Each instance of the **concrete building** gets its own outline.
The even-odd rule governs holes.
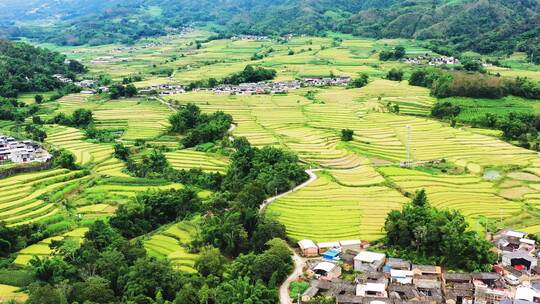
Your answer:
[[[358,255],[354,257],[354,271],[377,271],[381,270],[385,262],[386,256],[385,254],[372,252],[368,251],[361,251]]]
[[[304,257],[310,257],[317,256],[318,254],[318,248],[313,241],[309,240],[302,240],[298,242],[298,243],[301,253]]]

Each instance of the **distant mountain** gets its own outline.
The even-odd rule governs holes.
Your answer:
[[[242,34],[280,35],[290,33],[305,34],[321,34],[328,30],[340,31],[360,36],[396,38],[400,37],[433,40],[460,50],[473,50],[481,53],[506,52],[517,50],[533,52],[540,48],[540,0],[122,0],[49,0],[43,1],[31,0],[21,4],[13,1],[0,0],[0,19],[11,20],[9,25],[4,24],[3,33],[12,37],[19,35],[32,37],[61,44],[102,44],[116,41],[128,43],[145,36],[161,35],[170,27],[178,27],[195,22],[212,22],[223,35]],[[35,25],[47,19],[55,25],[32,26],[16,23],[21,21]]]

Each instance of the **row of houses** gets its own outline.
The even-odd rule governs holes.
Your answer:
[[[33,142],[29,140],[19,141],[12,137],[0,135],[0,163],[4,163],[8,162],[20,164],[20,163],[37,162],[45,162],[49,160],[52,156],[38,144]]]
[[[492,272],[468,273],[445,272],[441,267],[429,265],[416,265],[403,259],[388,257],[383,253],[365,250],[370,247],[367,242],[356,240],[320,243],[316,244],[309,240],[299,241],[300,253],[307,257],[319,257],[308,261],[307,277],[311,278],[310,286],[301,296],[301,301],[306,302],[316,296],[330,296],[335,298],[337,303],[439,303],[468,304],[477,303],[481,304],[504,303],[540,303],[540,268],[538,264],[538,252],[535,241],[526,237],[525,233],[506,228],[493,235],[492,240],[500,256],[500,262],[493,266]],[[349,272],[347,280],[341,279],[344,268]],[[350,273],[354,273],[354,280],[350,279]]]
[[[406,58],[402,61],[405,63],[410,64],[418,64],[439,65],[456,65],[460,63],[459,59],[452,56],[433,57],[426,54],[425,56],[421,56]]]
[[[350,84],[353,79],[349,76],[337,76],[339,77],[317,78],[305,78],[301,80],[295,80],[278,82],[268,83],[264,82],[252,83],[245,83],[238,85],[220,85],[214,88],[213,93],[220,95],[246,95],[265,94],[286,93],[291,90],[295,90],[304,87],[338,86],[346,86]]]
[[[163,96],[168,95],[181,94],[186,92],[185,88],[181,85],[177,84],[161,84],[159,85],[155,85],[148,87],[139,90],[139,93],[145,95],[154,94],[158,94]]]

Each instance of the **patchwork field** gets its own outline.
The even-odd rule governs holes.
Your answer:
[[[136,74],[144,79],[134,84],[139,88],[166,83],[187,83],[212,77],[219,79],[242,70],[248,63],[277,70],[277,81],[313,76],[348,75],[355,77],[361,72],[370,76],[370,83],[361,89],[339,88],[303,88],[286,94],[249,96],[219,96],[205,90],[163,97],[166,102],[179,105],[195,102],[205,113],[223,111],[232,115],[236,126],[233,135],[246,137],[255,146],[273,145],[295,152],[308,168],[323,168],[315,182],[272,203],[267,210],[286,226],[289,236],[294,239],[308,238],[317,241],[330,241],[355,238],[374,240],[382,236],[385,217],[390,210],[399,208],[409,200],[406,196],[419,189],[426,189],[429,198],[436,207],[458,209],[466,215],[473,229],[484,216],[494,225],[505,225],[540,234],[540,157],[534,152],[516,147],[497,139],[501,132],[481,129],[452,128],[446,123],[428,118],[435,100],[427,89],[384,79],[389,68],[400,68],[408,75],[413,67],[397,61],[379,62],[378,52],[402,43],[410,55],[430,53],[414,42],[396,39],[374,40],[329,33],[328,37],[293,37],[288,41],[206,40],[213,33],[197,30],[187,34],[143,40],[131,46],[113,45],[94,47],[57,47],[69,57],[80,60],[89,67],[89,76],[108,75],[114,82]],[[106,218],[140,192],[155,189],[182,188],[181,184],[137,179],[127,176],[124,163],[112,157],[113,145],[96,143],[86,140],[81,130],[55,125],[46,127],[47,144],[73,152],[78,164],[88,168],[85,173],[60,169],[14,176],[0,181],[0,219],[12,225],[42,221],[62,215],[73,219],[77,214],[85,221]],[[176,169],[199,168],[206,172],[226,173],[229,161],[225,156],[188,149],[179,151],[179,137],[167,133],[170,108],[157,99],[135,98],[112,100],[81,94],[71,94],[55,102],[45,102],[42,118],[50,118],[59,113],[70,114],[80,108],[92,110],[97,128],[122,131],[120,141],[130,145],[139,138],[152,145],[164,146],[169,163]],[[144,237],[144,245],[150,255],[169,259],[179,270],[193,271],[196,255],[190,253],[186,245],[197,233],[197,222],[180,222]],[[509,96],[494,103],[490,100],[451,99],[463,109],[458,119],[468,123],[489,113],[509,112],[538,113],[537,103]],[[441,159],[464,169],[460,175],[454,175],[399,168],[400,163],[408,160],[415,162]],[[20,252],[15,263],[24,266],[33,255],[45,256],[51,253],[48,244],[52,239],[81,238],[83,231],[76,235],[63,234],[47,239]],[[508,58],[512,69],[489,68],[506,76],[527,76],[537,79],[540,72],[524,65],[522,56]],[[1,132],[19,132],[14,122],[0,122]],[[342,128],[354,130],[353,140],[345,143],[340,138]],[[482,177],[487,169],[499,171],[500,178],[488,181]],[[25,103],[33,103],[33,94],[20,96]],[[390,113],[389,107],[399,106],[399,113]],[[199,195],[204,198],[210,194],[204,190]],[[199,49],[195,40],[204,41]]]
[[[58,236],[47,238],[38,243],[21,250],[17,255],[14,264],[22,266],[27,265],[33,257],[37,257],[42,258],[51,255],[53,252],[49,246],[53,240],[57,240],[56,241],[69,239],[80,243],[85,234],[88,230],[88,228],[78,228],[76,229]]]
[[[182,222],[176,223],[165,229],[150,236],[144,240],[144,245],[149,255],[159,258],[165,258],[169,260],[175,269],[190,272],[195,272],[194,264],[198,254],[189,253],[187,246],[198,233],[196,221],[184,221]]]
[[[77,163],[81,165],[86,165],[100,163],[112,157],[113,147],[109,144],[101,144],[91,143],[83,140],[85,135],[79,130],[71,127],[56,126],[53,128],[49,128],[48,136],[46,140],[46,143],[50,144],[57,148],[65,149],[74,154]]]
[[[57,169],[41,172],[17,175],[2,180],[0,184],[0,192],[3,194],[0,197],[0,219],[4,221],[9,225],[20,225],[39,221],[50,217],[62,211],[62,206],[58,204],[63,195],[75,189],[90,178],[81,172],[62,169]]]

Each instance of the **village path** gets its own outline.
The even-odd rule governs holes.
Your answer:
[[[162,98],[160,97],[155,98],[161,103],[166,106],[173,112],[175,113],[178,112],[178,109],[176,108],[170,103],[166,101]]]
[[[279,296],[280,304],[292,304],[292,301],[289,295],[289,288],[290,284],[296,280],[302,273],[304,267],[306,263],[304,259],[296,253],[293,249],[289,247],[293,254],[294,271],[293,271],[282,284],[279,289]],[[318,179],[318,176],[314,173],[323,169],[309,169],[305,171],[309,176],[308,180],[289,191],[266,199],[260,207],[260,212],[263,212],[267,206],[278,199],[303,188],[307,186],[313,182]]]
[[[287,195],[297,191],[307,186],[313,182],[318,179],[318,176],[314,173],[323,169],[309,169],[304,171],[309,175],[309,179],[303,183],[299,185],[293,189],[289,191],[269,198],[264,201],[260,206],[260,210],[261,212],[270,204],[278,199],[279,199]]]
[[[305,259],[298,255],[296,251],[291,248],[289,248],[293,253],[294,270],[279,288],[279,294],[280,304],[293,304],[289,294],[289,287],[291,283],[298,279],[302,275],[303,269],[306,264]]]

